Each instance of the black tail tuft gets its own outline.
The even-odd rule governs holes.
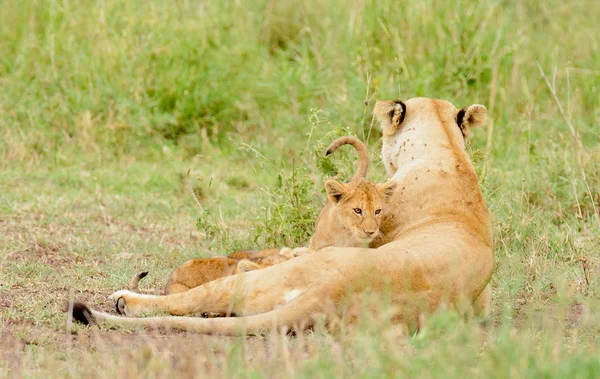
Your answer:
[[[330,155],[332,153],[332,149],[328,149],[326,152],[326,156]]]
[[[72,313],[73,319],[86,325],[91,325],[95,324],[95,321],[91,311],[86,305],[80,302],[75,301],[73,305],[73,309]]]
[[[149,271],[143,271],[145,272],[141,272],[137,274],[138,279],[140,279],[144,278],[148,275]]]

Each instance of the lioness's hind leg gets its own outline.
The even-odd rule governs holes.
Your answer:
[[[489,282],[481,293],[475,300],[473,306],[474,314],[479,317],[485,318],[489,316],[491,309],[491,301],[492,291]]]
[[[138,294],[130,291],[117,291],[111,296],[113,301],[118,302],[121,297],[125,303],[123,309],[126,315],[133,316],[154,311],[165,312],[179,316],[188,314],[209,313],[234,313],[240,316],[267,312],[273,310],[281,299],[285,298],[287,293],[302,293],[310,284],[317,283],[321,284],[320,278],[331,280],[331,274],[323,270],[314,270],[315,263],[319,258],[311,254],[295,258],[291,260],[259,270],[255,270],[219,278],[184,292],[160,296],[154,296]],[[330,256],[329,261],[337,261]]]
[[[165,290],[165,295],[174,294],[183,292],[187,291],[191,289],[192,288],[185,285],[185,284],[174,282],[169,282],[166,287]]]
[[[207,312],[214,313],[238,313],[238,308],[242,307],[242,303],[243,282],[237,282],[241,277],[258,271],[252,271],[218,279],[182,292],[161,296],[141,294],[126,290],[117,291],[111,295],[111,299],[117,304],[117,310],[122,314],[135,317],[143,313],[157,312],[167,312],[173,315],[182,315]]]

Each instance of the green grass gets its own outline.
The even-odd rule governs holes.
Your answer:
[[[297,2],[145,1],[4,0],[0,6],[0,196],[0,374],[33,377],[127,376],[162,377],[172,371],[194,375],[261,377],[395,376],[558,377],[594,377],[600,375],[600,320],[595,310],[600,307],[600,36],[597,25],[600,14],[596,1],[482,1],[478,2],[305,0]],[[221,338],[143,330],[71,327],[67,333],[64,302],[73,295],[103,310],[111,310],[107,295],[126,286],[132,274],[146,268],[152,272],[141,286],[161,289],[170,270],[188,258],[226,253],[234,249],[305,245],[324,197],[322,182],[328,174],[348,178],[355,166],[355,155],[344,151],[329,160],[322,157],[325,146],[335,137],[351,133],[368,140],[372,159],[371,177],[380,181],[385,175],[378,156],[380,135],[369,117],[375,98],[443,97],[460,107],[474,103],[486,104],[490,118],[487,127],[475,131],[469,148],[492,216],[497,266],[493,277],[493,314],[487,321],[465,320],[443,313],[429,319],[424,331],[409,337],[389,324],[385,311],[364,314],[363,322],[329,334],[319,331],[294,338],[273,335],[264,339]],[[188,190],[189,179],[200,203],[198,208]]]

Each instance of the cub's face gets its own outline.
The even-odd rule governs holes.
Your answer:
[[[393,181],[375,184],[364,179],[356,179],[349,183],[342,183],[330,180],[326,184],[326,190],[330,201],[333,202],[338,219],[347,230],[352,234],[353,238],[363,244],[367,245],[380,234],[379,228],[385,209],[386,199],[395,191],[397,184]]]

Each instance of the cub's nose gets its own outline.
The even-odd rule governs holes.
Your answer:
[[[378,230],[364,230],[364,232],[368,237],[372,237],[377,231]]]

